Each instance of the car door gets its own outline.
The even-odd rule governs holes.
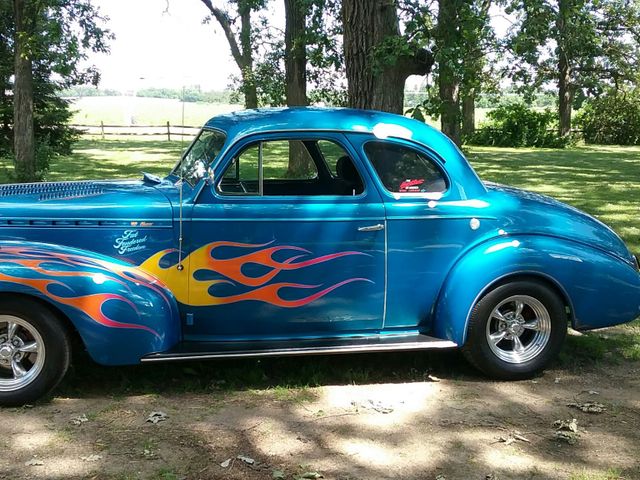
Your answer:
[[[482,202],[465,201],[460,195],[461,188],[450,178],[444,161],[434,152],[414,142],[393,138],[378,138],[367,135],[349,135],[353,147],[367,159],[373,181],[381,193],[386,210],[388,251],[387,262],[387,299],[384,329],[418,329],[424,333],[430,333],[433,309],[442,285],[453,264],[464,249],[479,236],[474,223],[487,223],[476,203]]]
[[[185,327],[185,338],[192,340],[235,340],[307,338],[376,333],[382,326],[385,289],[385,250],[384,209],[380,196],[352,148],[341,134],[300,134],[288,133],[246,138],[233,146],[214,168],[214,181],[204,188],[193,207],[191,233],[189,304],[190,320]]]

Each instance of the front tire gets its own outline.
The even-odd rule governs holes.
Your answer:
[[[529,378],[542,371],[558,354],[566,336],[567,328],[567,317],[564,304],[557,294],[543,283],[532,280],[519,280],[500,285],[485,295],[475,306],[470,317],[466,344],[463,348],[464,355],[471,364],[492,378],[507,380],[515,380]]]
[[[70,342],[66,327],[50,310],[36,302],[22,299],[1,300],[0,307],[0,406],[18,406],[33,402],[49,393],[62,379],[68,368],[70,360]]]

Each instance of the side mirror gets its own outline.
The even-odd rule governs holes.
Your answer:
[[[213,186],[214,182],[214,172],[212,168],[208,166],[207,170],[207,174],[205,180],[206,184],[209,186]]]

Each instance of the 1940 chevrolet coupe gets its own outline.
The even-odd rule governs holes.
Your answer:
[[[424,349],[460,346],[471,363],[492,378],[522,379],[542,370],[560,350],[569,324],[582,331],[631,321],[640,315],[640,277],[637,260],[612,230],[588,215],[552,199],[526,191],[481,182],[456,146],[439,132],[419,122],[391,114],[343,109],[296,108],[246,111],[215,117],[207,123],[173,170],[164,180],[147,174],[139,181],[90,181],[0,186],[0,404],[13,405],[32,401],[51,391],[64,375],[70,360],[70,338],[77,335],[92,358],[102,365],[119,365],[174,360]]]

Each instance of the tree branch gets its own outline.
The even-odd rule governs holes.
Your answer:
[[[242,70],[244,67],[244,59],[239,47],[238,42],[231,27],[231,21],[228,15],[220,8],[213,6],[211,0],[201,0],[202,2],[216,19],[222,28],[229,44],[232,55],[238,66]]]

